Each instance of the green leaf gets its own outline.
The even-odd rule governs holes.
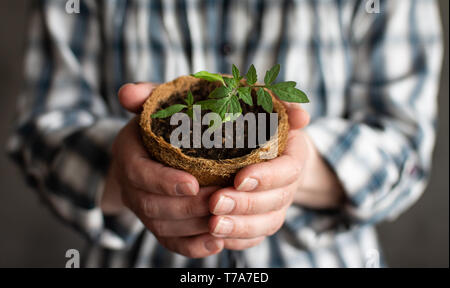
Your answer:
[[[253,106],[253,103],[251,95],[251,87],[240,87],[239,89],[238,87],[239,98],[241,99],[247,104],[251,106]]]
[[[305,103],[309,103],[309,100],[306,94],[302,91],[292,86],[287,86],[287,84],[282,84],[287,82],[281,82],[283,83],[279,83],[267,88],[270,89],[274,93],[282,100],[288,102]]]
[[[257,92],[257,104],[261,106],[266,112],[271,113],[273,110],[273,104],[272,99],[269,93],[262,88],[259,88]]]
[[[257,75],[256,70],[253,64],[252,64],[249,69],[246,75],[247,83],[250,85],[254,85],[257,81]]]
[[[236,95],[233,95],[230,100],[230,111],[229,109],[228,113],[238,114],[242,113],[242,109],[238,98]]]
[[[241,79],[240,76],[240,72],[238,68],[233,64],[232,66],[232,70],[233,78],[238,81]]]
[[[218,114],[221,118],[223,122],[227,121],[231,121],[231,117],[227,118],[225,114],[227,113],[231,113],[235,114],[238,113],[242,113],[242,110],[238,99],[236,95],[231,95],[233,96],[228,96],[223,98],[217,99],[213,99],[205,100],[207,101],[211,101],[206,103],[206,104],[211,111]],[[205,102],[205,101],[201,101],[201,102]]]
[[[185,103],[186,102],[188,106],[192,106],[194,102],[194,98],[191,91],[189,90],[187,94],[187,98],[185,99]]]
[[[219,74],[216,74],[205,71],[201,71],[191,75],[194,77],[206,80],[212,82],[220,81],[220,82],[224,83],[223,77]]]
[[[228,91],[227,87],[222,86],[215,89],[209,94],[208,98],[217,99],[222,98],[227,96],[228,92]]]
[[[274,66],[268,71],[266,73],[264,81],[265,84],[268,85],[272,84],[276,79],[280,71],[280,64],[277,64]]]
[[[219,99],[218,99],[213,107],[212,111],[218,114],[221,118],[223,121],[225,118],[225,112],[226,114],[229,110],[230,104],[230,98],[232,97],[227,97]]]
[[[238,85],[237,84],[234,78],[232,78],[224,77],[223,79],[225,83],[228,88],[234,88]]]
[[[242,111],[241,105],[240,105],[238,97],[236,95],[232,95],[234,96],[231,96],[229,110],[227,113],[232,113],[232,115],[227,115],[229,116],[224,119],[224,122],[229,121],[233,121],[235,120],[241,115]]]
[[[209,99],[205,100],[199,101],[195,104],[198,105],[200,105],[202,110],[213,110],[214,107],[217,101],[216,99]]]
[[[285,81],[287,82],[282,82],[274,84],[266,88],[273,88],[271,87],[277,88],[281,88],[281,89],[289,87],[294,87],[296,86],[296,82],[292,81]]]
[[[169,117],[187,107],[186,105],[180,104],[175,104],[163,110],[161,110],[151,115],[151,118],[165,118]]]

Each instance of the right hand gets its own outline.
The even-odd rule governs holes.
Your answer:
[[[208,203],[210,195],[220,187],[208,187],[200,188],[197,179],[189,173],[171,168],[163,165],[150,159],[148,153],[142,143],[139,132],[138,117],[134,117],[119,133],[112,146],[112,157],[101,202],[102,211],[106,214],[120,213],[126,207],[132,210],[142,222],[155,236],[162,245],[170,250],[188,257],[197,258],[209,256],[220,252],[224,246],[224,241],[209,234],[208,221],[210,217]],[[156,85],[149,83],[123,85],[119,92],[119,99],[123,107],[132,112],[138,113],[144,102]]]

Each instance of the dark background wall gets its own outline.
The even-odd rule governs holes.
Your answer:
[[[82,249],[84,244],[80,236],[56,220],[44,206],[40,204],[35,193],[26,187],[18,171],[7,158],[3,150],[13,117],[16,99],[22,80],[21,74],[26,20],[29,1],[23,0],[0,1],[0,147],[0,198],[0,267],[65,267],[65,251],[70,248]],[[380,238],[388,265],[392,267],[449,267],[449,94],[449,60],[448,56],[449,0],[440,0],[441,10],[445,33],[446,52],[439,99],[440,114],[438,139],[435,151],[432,178],[425,194],[415,206],[393,222],[379,225]]]

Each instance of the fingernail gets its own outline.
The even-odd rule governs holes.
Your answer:
[[[255,189],[258,185],[259,184],[258,180],[257,180],[253,178],[245,178],[237,188],[238,191],[251,191]]]
[[[209,240],[204,244],[206,249],[209,251],[214,252],[221,248],[220,247],[218,241],[214,240]]]
[[[230,198],[225,196],[221,196],[215,207],[212,214],[221,215],[230,213],[234,209],[236,204],[234,200]]]
[[[229,234],[232,232],[234,225],[234,224],[232,220],[228,218],[222,217],[218,222],[212,234],[216,236],[224,236]]]
[[[175,191],[176,195],[182,196],[183,195],[188,195],[188,196],[192,195],[196,195],[196,191],[194,187],[195,186],[190,183],[177,183],[175,187]]]

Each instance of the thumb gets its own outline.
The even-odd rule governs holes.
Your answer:
[[[122,106],[129,111],[135,113],[139,113],[146,99],[150,96],[153,89],[157,87],[158,85],[154,83],[146,82],[138,83],[135,84],[131,83],[123,85],[119,90],[118,95],[119,101]]]
[[[291,131],[292,130],[301,129],[305,127],[309,124],[310,118],[310,116],[308,112],[302,108],[300,104],[296,103],[291,103],[283,102],[284,105],[288,114],[289,123]]]

